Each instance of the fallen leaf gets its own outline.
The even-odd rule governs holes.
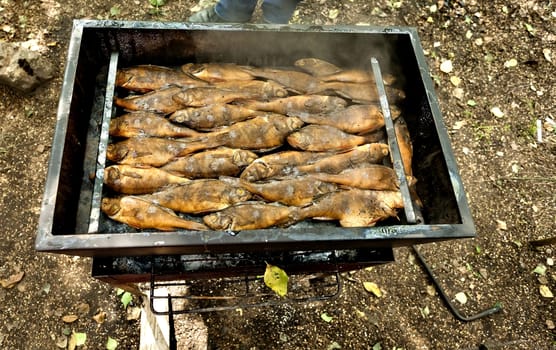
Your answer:
[[[553,298],[554,296],[553,294],[547,285],[542,285],[539,287],[540,295],[546,298]]]
[[[542,264],[540,264],[536,266],[536,268],[531,272],[534,273],[544,276],[546,273],[547,267]]]
[[[498,230],[507,230],[507,225],[505,221],[500,220],[496,219],[497,227]]]
[[[68,340],[67,336],[63,335],[62,335],[56,338],[56,346],[62,349],[66,349],[68,344]]]
[[[533,26],[527,23],[524,24],[524,25],[526,29],[531,35],[535,35],[536,30],[535,30]]]
[[[372,350],[382,350],[382,347],[380,342],[379,342],[375,344],[374,344],[372,348]]]
[[[364,312],[360,310],[356,309],[355,312],[358,317],[363,319],[367,319],[368,318]]]
[[[509,68],[510,68],[514,67],[518,65],[518,63],[516,59],[513,58],[509,60],[504,62],[504,67]]]
[[[77,305],[76,310],[79,315],[84,316],[88,314],[90,310],[90,306],[88,303],[82,302]]]
[[[266,269],[264,275],[264,283],[277,294],[283,297],[287,294],[288,282],[289,278],[285,271],[278,267],[273,265],[267,264]]]
[[[452,129],[454,130],[458,130],[460,129],[468,123],[464,120],[460,120],[462,121],[456,121],[453,126]]]
[[[450,82],[455,86],[457,87],[458,86],[461,84],[461,78],[460,78],[456,76],[451,76],[450,78]]]
[[[336,19],[337,18],[339,14],[339,10],[337,9],[330,9],[328,13],[328,18],[332,19]]]
[[[552,62],[551,51],[551,49],[546,48],[542,50],[543,52],[544,57],[547,61]]]
[[[109,336],[106,345],[106,350],[115,350],[117,348],[118,344],[118,342],[114,339]]]
[[[467,297],[465,293],[464,292],[460,292],[455,295],[455,300],[462,304],[468,303],[467,302]]]
[[[325,312],[320,315],[321,319],[328,323],[330,323],[333,319],[333,317],[328,315],[326,312]]]
[[[102,311],[100,311],[92,317],[94,321],[98,324],[103,324],[106,319],[106,312]]]
[[[499,107],[492,107],[490,110],[491,113],[496,117],[500,118],[504,116],[505,114],[501,110]]]
[[[550,266],[554,266],[554,259],[550,257],[549,256],[546,260],[547,265]]]
[[[555,323],[551,320],[546,320],[545,325],[546,323],[547,328],[551,330],[556,328],[556,327]]]
[[[462,152],[466,155],[470,154],[471,152],[471,150],[467,147],[464,146],[462,149]]]
[[[467,105],[473,107],[477,105],[476,101],[472,99],[470,99],[467,101]]]
[[[453,65],[451,60],[446,60],[442,62],[440,66],[440,70],[445,73],[449,73],[453,71]]]
[[[124,292],[121,297],[121,301],[123,305],[124,309],[127,308],[127,307],[132,300],[132,294],[129,292]]]
[[[69,314],[71,315],[66,315],[62,317],[62,321],[65,323],[71,323],[75,322],[78,318],[78,316],[73,314]]]
[[[24,276],[24,270],[20,272],[12,275],[5,279],[0,280],[0,284],[1,284],[3,288],[9,289],[14,287],[15,285],[21,281]]]
[[[423,307],[425,308],[420,309],[421,314],[423,318],[427,318],[430,314],[430,310],[429,310],[428,306]]]
[[[426,290],[427,294],[431,296],[435,296],[436,294],[436,289],[434,285],[427,285]]]
[[[452,93],[453,96],[459,100],[463,100],[464,96],[464,90],[461,88],[455,88]]]
[[[342,347],[335,341],[331,343],[327,348],[327,350],[332,350],[341,349]]]
[[[373,282],[363,282],[364,289],[368,292],[372,293],[376,296],[378,297],[382,297],[382,292],[377,284]]]
[[[131,320],[136,320],[140,318],[141,312],[141,308],[136,306],[134,307],[130,307],[126,309],[126,320],[130,321]]]

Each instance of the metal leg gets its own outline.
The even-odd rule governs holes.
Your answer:
[[[436,288],[441,296],[444,300],[455,317],[462,321],[467,322],[482,318],[498,312],[502,310],[502,306],[496,305],[491,308],[485,310],[474,315],[468,316],[463,316],[450,300],[450,299],[447,295],[438,281],[435,277],[431,269],[427,264],[422,255],[414,244],[412,247],[420,261],[424,267]]]

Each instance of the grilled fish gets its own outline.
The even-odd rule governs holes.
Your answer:
[[[292,147],[303,150],[308,151],[324,152],[325,151],[343,151],[348,150],[354,147],[368,142],[367,138],[363,136],[359,136],[346,133],[334,127],[327,125],[308,125],[295,132],[294,132],[287,137],[287,141]]]
[[[199,143],[187,143],[174,140],[152,137],[134,137],[115,143],[108,144],[106,155],[108,160],[121,164],[134,165],[145,165],[157,167],[164,165],[175,157],[194,152],[198,150],[205,149],[206,145]]]
[[[361,83],[342,82],[334,81],[321,83],[307,93],[320,94],[335,94],[344,98],[349,99],[357,103],[370,104],[379,102],[379,94],[376,86],[373,82]],[[386,93],[389,102],[393,104],[401,102],[405,99],[405,94],[403,90],[387,86],[386,89]]]
[[[319,79],[312,76],[312,75],[299,71],[282,69],[264,68],[260,68],[250,67],[245,70],[255,77],[271,80],[280,84],[290,91],[300,94],[303,94],[313,90],[319,85]]]
[[[319,180],[356,188],[371,190],[399,190],[399,182],[396,173],[393,168],[376,164],[369,164],[364,167],[358,168],[349,168],[344,170],[337,174],[319,173],[311,174],[311,177]]]
[[[242,91],[235,91],[222,89],[212,86],[208,87],[203,87],[187,89],[183,89],[177,93],[173,95],[173,100],[181,106],[188,107],[201,107],[219,103],[228,103],[236,100],[247,99],[257,99],[261,97],[262,93],[257,93]]]
[[[190,63],[182,65],[181,70],[186,73],[208,82],[216,82],[232,80],[251,80],[255,78],[247,71],[245,66],[241,66],[231,63],[205,63],[197,64]]]
[[[371,143],[356,147],[349,151],[331,155],[315,161],[311,164],[301,165],[297,166],[297,173],[316,173],[323,172],[332,174],[336,174],[345,169],[361,167],[365,166],[368,164],[379,164],[389,153],[389,148],[386,144],[378,143]]]
[[[172,113],[181,108],[181,104],[175,101],[172,97],[176,94],[180,92],[182,88],[177,86],[170,86],[141,95],[120,98],[116,97],[114,101],[116,105],[130,111],[146,111],[167,114]]]
[[[403,201],[400,191],[375,191],[369,190],[351,189],[351,190],[332,192],[320,197],[311,205],[299,209],[299,214],[302,219],[311,218],[322,220],[339,220],[340,225],[344,227],[366,227],[373,226],[379,221],[390,217],[397,216],[397,208],[403,208]]]
[[[115,82],[116,86],[140,93],[144,93],[162,88],[168,85],[176,85],[182,87],[197,87],[207,85],[207,82],[192,77],[177,70],[165,67],[153,65],[139,65],[132,67],[118,69]]]
[[[331,63],[321,59],[317,58],[302,58],[295,61],[294,64],[295,66],[312,75],[317,77],[326,76],[339,72],[341,68]]]
[[[250,182],[239,178],[239,184],[250,192],[259,196],[270,202],[279,202],[286,205],[303,206],[312,202],[314,198],[323,194],[337,190],[337,185],[332,183],[321,181],[314,177],[303,176],[299,177],[283,178],[279,180],[272,180],[261,182]]]
[[[253,162],[257,158],[256,154],[248,150],[236,149],[223,147],[212,150],[209,150],[178,158],[168,163],[160,168],[171,173],[190,178],[216,178],[220,176],[237,176],[245,167]]]
[[[365,133],[374,131],[384,126],[384,119],[380,108],[375,105],[352,105],[347,108],[332,112],[328,114],[309,114],[303,113],[297,116],[303,121],[310,124],[329,125],[348,133]],[[399,109],[392,107],[392,117],[394,118],[400,115]]]
[[[218,127],[231,125],[237,122],[246,120],[255,116],[259,112],[244,107],[228,104],[218,103],[220,104],[212,104],[208,106],[196,108],[193,107],[179,110],[170,115],[169,119],[174,122],[182,124],[197,130],[211,130]]]
[[[203,220],[208,227],[215,230],[228,230],[235,231],[261,229],[273,226],[284,226],[298,222],[297,212],[300,208],[281,205],[275,203],[271,204],[256,202],[247,202],[234,205],[221,211],[204,216]]]
[[[394,128],[400,151],[404,167],[404,171],[407,176],[413,176],[412,169],[413,148],[408,128],[406,123],[403,118],[398,118],[394,123]]]
[[[241,174],[240,177],[245,180],[253,182],[264,179],[276,177],[280,177],[299,174],[298,166],[314,163],[317,160],[326,157],[326,153],[294,151],[285,151],[272,154],[266,155],[257,159],[247,166]]]
[[[160,206],[141,198],[134,196],[126,196],[119,198],[110,198],[106,197],[102,199],[101,209],[107,216],[116,221],[121,222],[138,229],[156,229],[164,231],[171,231],[176,229],[199,230],[208,230],[208,227],[198,222],[182,219],[169,209]]]
[[[217,82],[212,85],[220,89],[244,92],[258,96],[263,99],[267,99],[277,97],[286,97],[288,93],[283,86],[275,82],[271,81],[252,80],[248,81],[237,81],[231,80],[229,81]]]
[[[141,196],[145,199],[162,206],[178,212],[195,214],[200,213],[212,212],[226,208],[236,203],[246,201],[251,198],[251,193],[243,188],[233,186],[225,182],[214,179],[198,179],[182,184],[170,186],[152,194]]]
[[[109,131],[110,136],[123,137],[150,136],[163,137],[184,137],[199,136],[199,133],[186,127],[177,125],[171,122],[162,115],[150,112],[137,111],[135,112],[125,114],[111,120]]]
[[[113,190],[125,194],[141,194],[150,193],[170,184],[186,183],[190,181],[189,179],[173,175],[163,170],[156,168],[138,168],[127,165],[113,165],[105,168],[104,173],[104,184]]]
[[[247,101],[242,104],[246,108],[282,114],[286,115],[299,116],[304,114],[329,113],[345,107],[347,102],[343,99],[335,96],[305,95],[300,95],[281,98],[279,98],[268,101]]]

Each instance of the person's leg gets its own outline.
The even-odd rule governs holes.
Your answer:
[[[263,15],[265,22],[270,23],[288,23],[296,8],[300,0],[264,0],[262,6]]]
[[[249,21],[257,3],[257,0],[220,0],[216,5],[202,10],[189,17],[188,21],[197,23],[208,22],[237,22],[241,23]]]

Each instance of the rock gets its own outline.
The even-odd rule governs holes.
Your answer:
[[[0,42],[0,84],[4,84],[23,92],[30,92],[44,82],[52,78],[54,70],[54,66],[37,51],[30,48],[23,42]]]

